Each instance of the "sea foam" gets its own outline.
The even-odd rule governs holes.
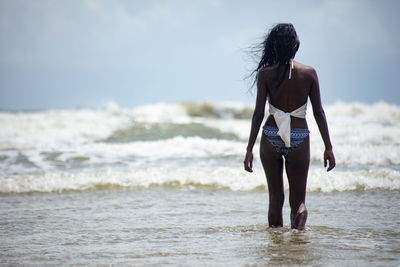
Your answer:
[[[266,180],[262,170],[258,170],[251,174],[239,169],[221,167],[213,169],[204,169],[151,168],[132,171],[121,171],[105,170],[97,172],[62,172],[31,175],[1,175],[0,193],[52,192],[81,191],[108,188],[136,188],[163,187],[177,187],[189,189],[203,188],[218,189],[226,189],[236,191],[267,190]],[[340,171],[328,173],[322,169],[312,168],[309,173],[308,186],[308,192],[330,192],[378,190],[400,190],[400,172],[387,169],[381,169],[358,171]],[[285,176],[284,183],[286,191],[289,187]]]

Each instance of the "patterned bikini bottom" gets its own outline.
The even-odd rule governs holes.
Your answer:
[[[269,142],[274,146],[278,153],[279,153],[284,156],[288,155],[292,150],[300,145],[309,134],[310,133],[308,129],[296,128],[292,128],[291,130],[290,147],[286,147],[285,144],[279,135],[277,135],[278,129],[277,127],[266,125],[264,125],[263,130],[264,133]]]

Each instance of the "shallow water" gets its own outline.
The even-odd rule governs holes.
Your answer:
[[[289,229],[289,210],[286,203],[284,209],[284,227],[273,229],[267,228],[267,193],[259,191],[235,192],[228,190],[154,187],[149,189],[129,190],[118,189],[63,193],[0,194],[0,264],[5,265],[49,264],[54,265],[118,265],[125,264],[142,266],[171,264],[196,266],[291,265],[398,266],[400,262],[400,215],[397,205],[400,201],[400,193],[387,191],[327,193],[309,193],[307,201],[309,216],[306,231],[297,232]]]

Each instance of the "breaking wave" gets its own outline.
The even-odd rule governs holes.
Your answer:
[[[191,189],[201,188],[220,189],[227,189],[235,191],[267,190],[265,178],[261,170],[253,174],[249,174],[237,169],[222,167],[216,169],[180,169],[152,168],[133,171],[118,171],[106,170],[98,172],[64,172],[29,175],[19,175],[1,176],[0,193],[52,192],[79,191],[113,188],[138,188],[161,187],[181,187]],[[358,171],[339,171],[335,173],[328,173],[320,169],[311,169],[309,174],[308,187],[309,192],[361,191],[370,190],[400,190],[400,172],[387,169],[382,169]],[[285,178],[285,189],[289,188]]]

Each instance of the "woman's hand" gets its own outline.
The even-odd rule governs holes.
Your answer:
[[[251,151],[247,151],[244,162],[244,169],[249,172],[253,172],[252,168],[253,154]]]
[[[332,149],[326,149],[324,153],[324,167],[328,166],[327,165],[327,162],[329,162],[327,171],[329,172],[331,170],[335,167],[336,163],[335,162],[335,158]]]

